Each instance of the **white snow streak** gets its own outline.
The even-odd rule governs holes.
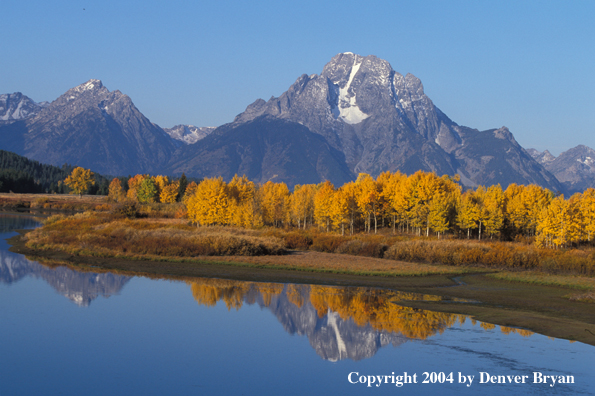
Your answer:
[[[339,117],[345,122],[349,124],[357,124],[370,116],[360,110],[356,103],[356,97],[355,92],[352,97],[348,97],[348,92],[354,77],[358,71],[362,63],[357,63],[357,58],[354,56],[354,61],[348,81],[344,88],[339,89],[338,107],[339,113]]]

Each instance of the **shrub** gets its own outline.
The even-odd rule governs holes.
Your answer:
[[[326,252],[333,253],[341,244],[344,240],[344,238],[339,236],[335,236],[326,234],[319,234],[314,237],[312,245],[310,247],[311,250],[322,252]]]
[[[131,201],[127,201],[114,207],[112,214],[129,218],[131,219],[139,217],[139,208],[136,202]]]
[[[283,238],[285,243],[286,248],[291,249],[295,249],[306,250],[314,243],[311,237],[298,232],[291,232],[286,234]]]

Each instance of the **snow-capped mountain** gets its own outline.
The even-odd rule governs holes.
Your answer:
[[[246,110],[235,118],[232,127],[265,119],[275,118],[299,124],[320,135],[335,149],[342,153],[353,177],[361,172],[377,175],[386,170],[410,173],[421,170],[451,175],[458,173],[466,185],[491,184],[536,183],[557,191],[562,186],[518,144],[508,129],[504,127],[483,132],[458,125],[437,108],[425,93],[421,81],[412,74],[403,75],[395,71],[388,62],[371,55],[365,57],[348,52],[334,56],[319,75],[303,75],[284,93],[267,101],[260,99],[248,106]]]
[[[21,120],[38,114],[42,109],[49,104],[46,102],[37,103],[28,97],[19,92],[11,94],[4,94],[0,95],[0,121],[8,121]]]
[[[541,152],[535,149],[531,148],[525,150],[539,163],[545,166],[555,160],[556,157],[551,154],[548,150]]]
[[[177,125],[171,128],[164,128],[164,131],[172,138],[185,144],[193,144],[209,135],[211,133],[217,128],[215,127],[197,127],[193,125]]]

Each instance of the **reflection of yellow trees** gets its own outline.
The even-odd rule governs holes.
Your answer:
[[[276,296],[282,293],[284,288],[283,284],[271,283],[257,283],[253,285],[255,285],[257,290],[259,291],[263,299],[264,305],[269,307],[273,296]]]
[[[396,302],[406,300],[423,300],[438,301],[442,298],[435,296],[428,296],[411,293],[377,290],[372,290],[365,288],[346,289],[321,286],[311,286],[310,301],[317,311],[319,316],[323,316],[330,310],[338,313],[343,320],[353,319],[358,326],[370,325],[375,329],[380,331],[397,332],[411,338],[424,339],[453,325],[458,321],[465,321],[465,315],[460,315],[422,310],[397,305]]]
[[[335,312],[344,320],[352,320],[359,326],[369,325],[379,331],[399,333],[411,338],[425,339],[458,323],[463,324],[468,319],[466,315],[435,312],[397,305],[401,301],[441,301],[442,297],[379,289],[309,285],[301,285],[273,283],[255,283],[231,280],[211,279],[198,279],[189,283],[194,297],[200,305],[215,306],[218,301],[224,301],[228,309],[242,307],[244,301],[250,304],[255,303],[257,294],[261,295],[264,305],[269,307],[274,297],[285,293],[289,302],[300,308],[309,300],[321,319],[330,311]],[[504,326],[500,326],[501,332],[505,334],[515,333],[525,337],[531,336],[534,332]],[[486,330],[494,330],[497,325],[480,322],[480,327]],[[478,322],[472,318],[471,323],[474,325]]]
[[[288,284],[286,293],[289,301],[299,308],[301,308],[305,302],[303,297],[305,289],[308,287],[303,285]]]
[[[242,307],[244,297],[250,287],[250,283],[230,280],[212,279],[205,279],[200,282],[189,282],[194,297],[198,304],[208,306],[215,306],[218,301],[223,300],[229,309],[234,308],[237,310]]]
[[[524,337],[528,337],[534,334],[533,332],[525,329],[521,329],[513,328],[505,326],[500,326],[500,329],[502,333],[506,334],[510,334],[515,333],[520,335]]]

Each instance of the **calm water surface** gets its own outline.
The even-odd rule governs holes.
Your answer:
[[[476,322],[466,316],[411,309],[399,306],[399,301],[413,299],[434,299],[438,297],[373,289],[248,282],[199,278],[184,282],[75,271],[61,267],[53,269],[10,252],[4,239],[14,235],[13,229],[36,227],[38,223],[32,217],[0,215],[0,395],[163,395],[414,394],[418,395],[465,394],[595,395],[595,346],[549,338],[529,331]],[[380,385],[352,384],[348,380],[358,381],[361,376],[376,375],[400,376],[417,374],[417,382],[398,387],[391,383]],[[505,384],[479,383],[481,372],[502,376],[527,375],[526,384]],[[534,372],[559,376],[574,376],[575,384],[534,384]],[[474,377],[471,387],[459,383],[459,374]],[[453,384],[447,380],[452,372]]]

